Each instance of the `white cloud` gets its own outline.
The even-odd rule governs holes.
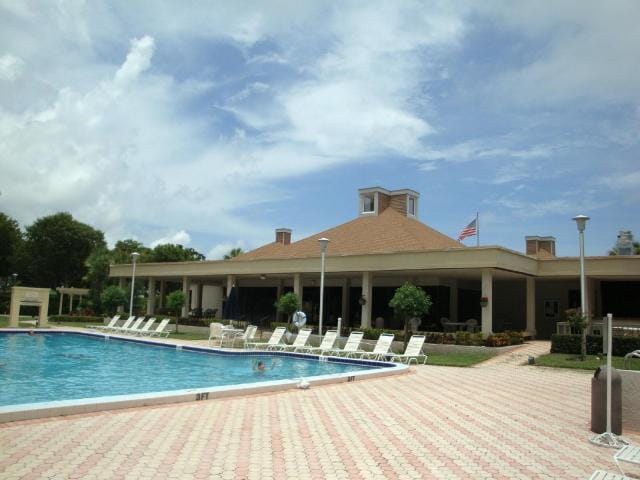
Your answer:
[[[207,260],[218,260],[223,259],[224,255],[229,253],[229,251],[235,248],[240,248],[246,251],[246,243],[242,240],[236,240],[234,243],[228,242],[221,243],[213,246],[208,252],[206,256]]]
[[[14,81],[19,78],[22,74],[24,67],[24,61],[20,58],[14,55],[8,53],[0,57],[0,80]]]
[[[186,246],[191,242],[191,238],[189,234],[184,230],[180,230],[155,240],[150,243],[150,246],[153,248],[158,245],[169,244],[176,244]]]

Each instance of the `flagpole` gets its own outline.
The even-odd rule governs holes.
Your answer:
[[[477,245],[475,246],[479,247],[479,238],[480,234],[479,221],[479,215],[477,211],[476,216],[476,235]]]

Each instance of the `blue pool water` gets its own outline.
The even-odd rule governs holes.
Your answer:
[[[304,359],[273,355],[221,355],[148,345],[94,336],[61,333],[28,335],[24,333],[0,334],[0,406],[61,400],[71,400],[96,397],[133,394],[241,384],[341,373],[374,368],[369,366],[336,362],[320,362],[314,359]],[[267,370],[263,372],[253,371],[253,362],[258,360],[266,362]]]

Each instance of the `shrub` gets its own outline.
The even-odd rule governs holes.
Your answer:
[[[581,340],[581,335],[557,335],[552,335],[551,353],[581,354],[580,344]],[[612,354],[615,356],[623,356],[632,351],[640,349],[640,337],[626,336],[614,336],[612,339]],[[603,352],[603,336],[587,335],[587,355],[595,355]]]
[[[94,323],[103,323],[103,317],[99,316],[92,316],[70,315],[54,315],[49,317],[49,322],[57,322]]]
[[[458,331],[454,333],[455,337],[455,345],[467,345],[480,346],[485,345],[485,341],[483,337],[481,332],[474,333],[466,331]]]
[[[509,336],[504,333],[496,333],[498,334],[489,335],[486,340],[485,345],[488,347],[498,347],[509,346],[511,341]]]
[[[510,345],[519,345],[524,343],[524,334],[523,332],[511,331],[505,331],[504,334],[508,336],[510,340]]]
[[[377,340],[379,337],[384,331],[384,329],[374,328],[363,328],[358,330],[362,331],[364,334],[364,339],[373,340]]]

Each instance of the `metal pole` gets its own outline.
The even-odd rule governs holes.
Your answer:
[[[325,257],[325,253],[324,248],[321,254],[321,267],[320,290],[320,295],[319,318],[319,329],[318,333],[321,337],[322,335],[323,311],[323,305],[324,283],[324,275]]]
[[[611,384],[612,380],[611,375],[611,366],[612,358],[611,360],[612,340],[612,319],[613,317],[611,313],[607,313],[607,328],[608,334],[607,345],[608,349],[607,354],[607,382],[606,389],[607,387],[606,396],[606,433],[612,433],[611,420]]]
[[[479,222],[479,212],[477,212],[476,215],[476,246],[479,247],[479,237],[480,233]]]
[[[131,284],[130,305],[129,316],[132,317],[133,307],[134,289],[135,281],[136,261],[139,254],[135,253],[132,253],[133,262],[132,277]]]

